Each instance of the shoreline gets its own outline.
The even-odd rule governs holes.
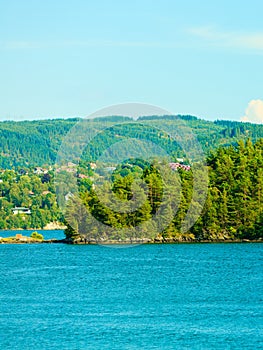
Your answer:
[[[65,227],[61,227],[63,228],[54,228],[56,229],[48,228],[31,228],[23,229],[19,228],[7,229],[1,229],[0,231],[5,231],[3,232],[8,231],[56,231],[63,230],[61,231],[65,230]]]
[[[55,244],[78,245],[93,245],[118,246],[116,245],[124,246],[143,245],[141,244],[148,245],[185,244],[220,244],[245,243],[249,244],[250,243],[263,243],[263,239],[251,240],[247,239],[229,240],[215,240],[211,241],[207,240],[193,241],[195,240],[189,241],[161,241],[157,240],[147,241],[143,240],[127,241],[114,241],[114,240],[95,242],[96,241],[90,242],[73,242],[66,239],[53,239],[41,240],[26,236],[19,237],[21,238],[12,237],[0,238],[0,244]]]

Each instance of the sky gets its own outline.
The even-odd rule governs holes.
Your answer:
[[[110,105],[131,102],[152,104],[175,114],[190,114],[209,120],[222,119],[251,121],[259,123],[263,123],[263,0],[240,1],[234,0],[195,1],[191,0],[140,0],[126,1],[112,0],[98,1],[84,0],[0,0],[0,120],[14,120],[82,116],[86,116]]]

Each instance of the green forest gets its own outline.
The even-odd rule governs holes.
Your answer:
[[[263,239],[263,138],[254,144],[249,140],[239,142],[237,146],[221,147],[210,153],[207,159],[207,164],[209,172],[209,183],[206,201],[200,217],[188,232],[182,233],[182,224],[192,199],[193,180],[191,171],[178,170],[182,186],[179,208],[168,226],[162,232],[158,231],[158,226],[151,226],[151,239],[168,242],[177,241],[217,241],[245,239],[254,240]],[[127,164],[118,167],[113,174],[112,181],[106,182],[102,190],[104,194],[104,204],[99,200],[97,192],[92,189],[82,191],[80,195],[81,200],[89,212],[100,221],[109,226],[117,228],[109,236],[103,227],[101,231],[92,223],[81,206],[78,199],[72,198],[68,206],[67,215],[68,222],[73,223],[66,231],[67,237],[73,240],[88,239],[88,241],[104,239],[122,240],[128,237],[118,235],[118,228],[132,228],[150,219],[158,210],[164,191],[173,193],[173,189],[163,183],[160,174],[153,165],[143,165],[135,162],[135,165]],[[137,210],[132,213],[119,213],[109,209],[111,199],[106,197],[110,188],[117,196],[123,200],[124,205],[132,198],[131,186],[136,176],[140,176],[148,185],[148,194],[144,194],[143,205]],[[168,215],[172,204],[168,202],[166,206],[166,212],[161,215]],[[138,237],[138,231],[135,230],[133,238],[143,238],[143,230]]]
[[[251,240],[263,240],[263,125],[225,121],[210,122],[191,116],[170,116],[156,117],[141,117],[136,122],[127,117],[105,117],[106,131],[96,136],[84,151],[81,158],[73,157],[68,164],[60,165],[56,164],[57,153],[65,135],[79,119],[8,122],[0,122],[1,143],[0,172],[0,229],[29,228],[40,229],[50,223],[67,224],[65,235],[70,242],[89,242],[107,240],[147,239],[158,242]],[[198,208],[193,198],[193,170],[195,166],[195,159],[189,159],[180,146],[164,131],[175,126],[181,120],[192,129],[204,151],[209,179],[206,200],[198,220],[186,231],[181,229],[190,203]],[[111,164],[112,172],[108,172],[109,165],[98,160],[105,149],[125,138],[141,139],[141,152],[147,154],[148,150],[144,140],[156,142],[170,154],[174,163],[180,157],[184,158],[180,166],[172,171],[167,160],[163,159],[164,169],[168,169],[163,180],[156,158],[149,162],[139,158],[129,159],[119,164]],[[133,210],[128,210],[134,194],[141,204]],[[58,173],[67,185],[58,188],[60,194],[56,195]],[[88,120],[91,129],[98,130],[101,120]],[[59,196],[66,201],[66,210],[63,214],[58,204]],[[116,210],[114,203],[121,203],[122,210]],[[158,220],[169,223],[163,229]],[[101,227],[95,224],[93,218],[102,223]],[[78,145],[77,140],[74,146],[78,153]],[[73,196],[74,191],[78,191],[78,196]],[[190,166],[187,170],[182,165]],[[96,161],[96,169],[92,166]],[[137,226],[143,227],[138,231]],[[117,123],[124,120],[124,124]]]
[[[1,209],[0,214],[0,229],[11,229],[20,228],[24,229],[35,228],[43,228],[48,224],[52,222],[63,222],[63,217],[57,203],[54,184],[53,181],[53,173],[51,172],[40,174],[36,174],[33,169],[24,170],[23,168],[19,170],[4,170],[0,175],[0,205]],[[22,209],[14,214],[16,208],[25,208],[30,210],[30,214],[25,214]]]
[[[148,138],[150,130],[146,128],[148,122],[150,128],[154,127],[161,130],[168,130],[181,121],[194,132],[206,155],[211,150],[221,146],[236,145],[239,140],[249,138],[254,142],[263,137],[263,125],[239,122],[219,120],[214,122],[200,119],[193,116],[170,116],[155,116],[139,117],[136,121],[128,117],[121,117],[117,116],[93,119],[87,120],[88,127],[93,130],[98,130],[102,122],[109,128],[108,133],[103,134],[103,138],[97,137],[86,152],[86,161],[91,161],[96,158],[102,149],[111,142],[118,141],[127,137]],[[71,119],[37,120],[33,121],[8,121],[0,122],[0,168],[9,169],[20,167],[45,166],[55,165],[57,153],[63,139],[68,132],[80,119],[73,118]],[[177,144],[168,138],[163,137],[158,140],[161,146],[167,148],[169,152],[173,151],[176,156],[182,156],[181,151]],[[116,124],[122,121],[130,121],[125,127],[125,135],[120,135]],[[115,127],[110,129],[111,125]]]

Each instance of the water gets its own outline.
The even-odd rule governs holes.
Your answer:
[[[38,230],[34,229],[32,230],[0,230],[0,237],[4,237],[3,238],[7,237],[14,236],[17,234],[21,234],[24,236],[29,236],[33,233],[32,232],[38,231],[37,232],[43,235],[44,239],[51,239],[55,238],[57,239],[61,239],[65,238],[64,231],[65,230]]]
[[[93,349],[218,349],[262,349],[263,345],[262,327],[263,323],[263,244],[203,244],[155,245],[139,246],[127,249],[117,249],[98,246],[77,246],[58,244],[0,245],[0,343],[1,349]]]

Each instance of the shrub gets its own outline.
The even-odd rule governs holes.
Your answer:
[[[33,233],[32,231],[31,238],[35,239],[42,240],[44,239],[43,235],[35,231]]]

